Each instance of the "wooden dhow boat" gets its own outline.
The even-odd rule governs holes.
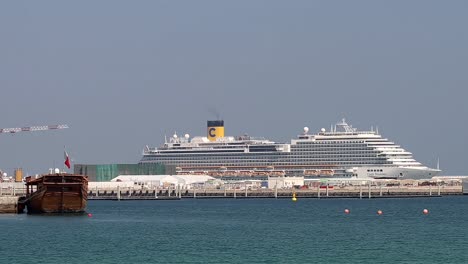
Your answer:
[[[84,212],[87,206],[88,184],[87,176],[77,174],[59,173],[52,174],[46,174],[38,178],[26,177],[26,196],[23,202],[26,206],[28,213],[77,213]]]

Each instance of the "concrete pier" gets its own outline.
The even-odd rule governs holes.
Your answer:
[[[358,198],[362,199],[364,195],[370,199],[380,198],[433,197],[448,195],[463,195],[462,186],[446,187],[439,186],[437,196],[430,192],[431,186],[419,187],[385,187],[385,192],[382,186],[376,187],[372,187],[368,185],[365,189],[361,186],[345,187],[324,188],[323,194],[321,188],[307,189],[280,189],[276,188],[272,189],[231,189],[225,188],[221,189],[193,189],[177,190],[161,189],[139,190],[121,191],[120,200],[175,200],[184,199],[229,198],[246,199],[255,198],[291,198],[294,191],[297,198]],[[88,195],[88,200],[119,200],[118,192],[107,190],[99,190],[99,196],[95,194],[95,190]],[[374,195],[371,194],[374,190]]]
[[[17,213],[21,213],[23,210],[22,211],[21,206],[19,203],[19,197],[13,196],[1,196],[0,199],[0,213],[8,213],[12,214]]]

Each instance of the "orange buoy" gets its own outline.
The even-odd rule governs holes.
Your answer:
[[[423,212],[423,214],[427,215],[429,213],[428,209],[424,209]]]
[[[383,214],[382,210],[378,210],[377,213],[378,215],[382,215]]]
[[[344,211],[345,214],[349,214],[350,212],[350,210],[346,208]]]

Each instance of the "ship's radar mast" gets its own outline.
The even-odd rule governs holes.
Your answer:
[[[337,129],[337,127],[344,129],[345,132],[349,132],[351,133],[356,132],[356,130],[358,129],[354,128],[346,122],[345,118],[343,118],[341,122],[336,124],[335,127],[335,132]]]

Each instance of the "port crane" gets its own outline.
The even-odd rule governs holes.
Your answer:
[[[53,125],[37,126],[33,126],[17,128],[0,128],[0,134],[12,133],[25,132],[44,131],[45,130],[54,130],[70,128],[66,125],[62,124],[63,125]],[[0,171],[0,181],[3,181],[3,178],[7,176],[6,175],[1,169]]]
[[[49,130],[53,130],[69,128],[68,125],[48,125],[46,126],[35,126],[16,128],[0,128],[0,134],[3,133],[10,133],[27,132],[40,131]]]

